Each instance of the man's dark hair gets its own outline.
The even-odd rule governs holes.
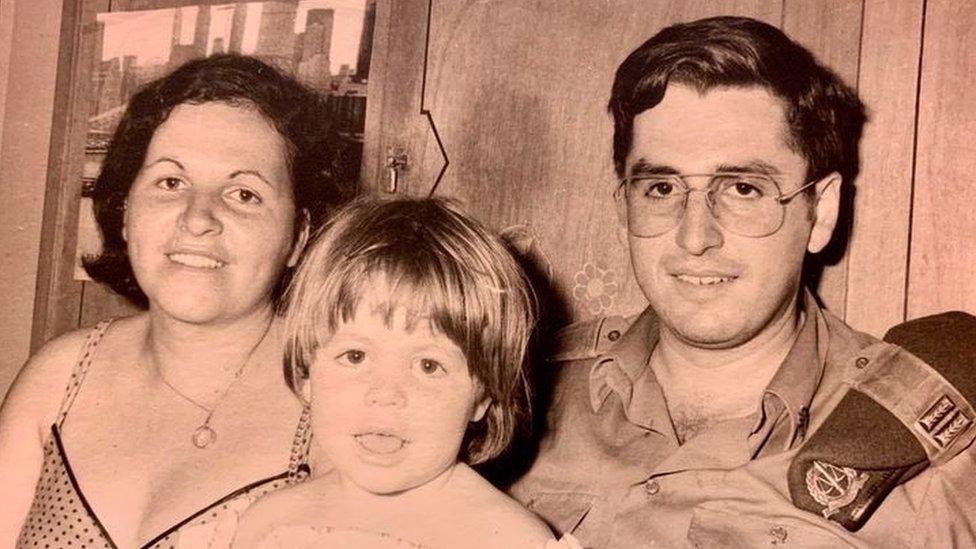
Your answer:
[[[617,70],[608,107],[614,118],[613,148],[615,168],[619,177],[625,176],[626,158],[632,146],[634,117],[660,103],[669,83],[681,83],[704,92],[715,87],[734,86],[740,87],[757,86],[764,88],[784,103],[788,128],[787,145],[806,159],[808,180],[821,178],[836,170],[849,182],[857,174],[858,144],[866,117],[864,107],[854,92],[831,71],[818,63],[811,53],[775,27],[752,19],[739,17],[715,17],[670,26],[657,33],[628,56]]]
[[[154,133],[177,105],[216,102],[257,109],[278,132],[286,144],[287,164],[293,187],[293,196],[296,209],[296,236],[303,226],[302,211],[306,212],[312,229],[320,225],[331,211],[344,203],[356,193],[354,175],[358,162],[357,155],[340,140],[323,98],[295,80],[256,58],[233,54],[220,54],[187,62],[168,75],[147,84],[131,98],[110,143],[101,172],[95,183],[92,196],[95,216],[102,236],[102,252],[97,256],[84,258],[84,266],[89,275],[140,307],[148,307],[148,300],[136,281],[122,235],[125,202],[130,189],[140,170]],[[277,303],[290,275],[287,271],[272,295]]]

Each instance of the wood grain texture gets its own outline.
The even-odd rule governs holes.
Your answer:
[[[785,0],[782,30],[794,40],[803,45],[847,83],[853,87],[857,85],[858,63],[858,52],[860,43],[862,0],[828,0],[813,2],[802,0]],[[849,254],[838,253],[823,270],[817,291],[826,306],[836,315],[845,318]],[[849,225],[842,221],[840,230],[834,232],[841,253],[846,243]],[[848,185],[844,192],[852,193],[855,182],[844,182]]]
[[[861,172],[856,181],[855,215],[846,256],[825,270],[819,292],[829,308],[859,328],[877,335],[901,319],[952,308],[976,310],[976,284],[970,274],[976,264],[976,220],[966,209],[976,193],[969,181],[976,170],[976,151],[969,138],[976,129],[976,94],[969,85],[974,68],[976,1],[929,1],[922,48],[922,0],[749,0],[725,1],[563,0],[557,9],[542,0],[432,0],[429,45],[427,39],[428,0],[393,0],[378,2],[363,159],[363,185],[382,195],[387,179],[386,156],[404,152],[410,159],[399,180],[401,194],[428,194],[444,164],[432,127],[420,109],[427,108],[451,160],[436,194],[454,196],[495,229],[508,229],[550,281],[565,308],[565,320],[585,319],[596,314],[631,314],[644,307],[644,298],[631,277],[628,256],[619,239],[611,196],[615,183],[611,159],[611,122],[605,107],[614,70],[628,53],[666,24],[720,14],[748,15],[781,27],[858,90],[872,115],[861,146]],[[63,51],[57,107],[65,125],[53,135],[33,336],[34,347],[58,332],[129,310],[101,288],[70,280],[77,211],[78,160],[84,135],[83,115],[68,107],[85,104],[84,30],[81,26]],[[78,0],[89,12],[143,9],[148,0]],[[915,141],[915,101],[920,96],[917,145]],[[921,89],[916,90],[919,57],[923,50]],[[175,0],[166,5],[199,3]]]
[[[928,1],[926,13],[919,99],[918,140],[918,156],[916,161],[907,311],[908,319],[950,309],[961,309],[976,314],[976,216],[972,213],[976,200],[976,139],[976,90],[973,86],[973,76],[976,72],[976,2],[969,0],[953,1]]]
[[[669,23],[720,14],[751,15],[779,25],[781,2],[656,2],[651,10],[647,2],[562,2],[556,11],[548,3],[515,1],[455,2],[434,1],[433,6],[426,101],[450,157],[450,165],[436,193],[459,198],[471,212],[498,230],[514,229],[522,246],[530,249],[540,271],[553,273],[551,281],[573,321],[599,314],[633,314],[646,304],[631,275],[628,256],[619,239],[611,195],[616,183],[611,160],[612,123],[605,109],[615,69],[626,55],[655,32]],[[427,132],[415,163],[429,189],[443,163],[433,133]]]
[[[410,193],[415,183],[419,186],[422,174],[414,168],[414,159],[420,155],[416,150],[429,130],[426,118],[420,114],[420,102],[423,74],[424,50],[428,4],[426,0],[400,0],[377,3],[377,15],[369,79],[362,171],[363,187],[377,193],[383,193],[388,172],[385,166],[385,158],[392,154],[407,154],[410,162],[399,178],[400,191]]]
[[[849,253],[849,273],[847,287],[847,322],[859,329],[879,337],[892,325],[904,320],[904,307],[907,267],[910,207],[915,138],[915,110],[922,25],[922,1],[865,0],[864,23],[860,61],[859,93],[869,109],[869,119],[861,146],[861,173],[858,179],[853,233]]]
[[[111,4],[110,11],[116,12],[125,11],[134,11],[164,9],[179,7],[206,5],[220,5],[232,3],[235,0],[111,0]],[[299,0],[291,0],[296,2]]]
[[[65,11],[62,28],[62,40],[57,87],[55,93],[55,120],[62,121],[52,132],[45,200],[37,288],[30,350],[35,350],[50,338],[77,328],[81,305],[82,283],[73,280],[74,258],[77,239],[78,208],[80,197],[85,150],[85,136],[88,125],[88,98],[91,68],[90,63],[94,55],[95,15],[109,8],[108,0],[66,2],[64,6],[76,8]]]

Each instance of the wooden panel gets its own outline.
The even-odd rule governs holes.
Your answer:
[[[785,0],[784,7],[783,30],[793,39],[806,47],[824,64],[829,67],[851,86],[856,86],[858,71],[858,53],[860,42],[862,0],[827,0],[816,2],[801,0]],[[825,305],[835,314],[844,318],[846,306],[848,255],[844,253],[849,240],[850,228],[849,214],[846,223],[842,221],[834,235],[835,240],[829,249],[824,252],[824,258],[828,263],[821,274],[817,290]],[[853,196],[853,182],[847,182],[844,194]],[[851,199],[846,199],[845,204],[851,204]]]
[[[904,320],[904,308],[909,230],[909,222],[915,135],[915,108],[922,22],[922,1],[866,0],[861,52],[859,90],[862,100],[868,105],[870,117],[861,146],[861,174],[858,179],[853,236],[849,250],[847,321],[858,329],[880,337],[892,325]]]
[[[32,325],[31,319],[36,293],[36,281],[43,221],[44,189],[48,163],[51,159],[50,142],[58,66],[62,8],[61,2],[39,2],[28,0],[0,0],[0,100],[4,104],[0,109],[0,188],[3,197],[0,203],[0,278],[3,282],[3,305],[0,313],[0,397],[2,401],[9,385],[29,355]]]
[[[912,318],[948,309],[960,309],[976,313],[976,218],[973,214],[973,206],[976,202],[976,139],[976,92],[972,81],[976,68],[976,1],[928,1],[925,21],[918,128],[918,157],[916,162],[907,315]]]
[[[379,192],[386,186],[387,174],[385,159],[392,154],[407,154],[411,162],[401,173],[398,184],[401,192],[409,192],[415,181],[420,181],[422,175],[413,166],[413,160],[420,155],[416,151],[429,129],[426,118],[420,112],[428,0],[399,0],[378,3],[370,70],[361,180],[366,188]]]
[[[161,9],[178,7],[208,5],[223,5],[240,2],[233,0],[111,0],[111,11],[115,12],[126,11],[135,11]],[[295,4],[299,0],[290,0]],[[252,2],[259,0],[244,0]]]
[[[605,108],[614,71],[628,53],[662,27],[673,22],[720,14],[752,15],[778,25],[781,19],[780,1],[706,2],[656,2],[650,10],[648,2],[636,1],[607,3],[584,1],[562,2],[558,11],[537,2],[509,1],[488,2],[433,2],[425,103],[431,112],[451,160],[437,193],[459,197],[473,213],[494,227],[516,231],[523,246],[532,250],[542,272],[550,271],[568,320],[609,313],[630,314],[639,311],[646,302],[633,280],[625,248],[619,241],[611,194],[616,182],[611,159],[611,122]],[[415,173],[427,186],[412,192],[430,188],[443,164],[434,134],[427,132],[418,156],[412,157]]]
[[[98,30],[95,24],[95,14],[107,10],[109,0],[86,0],[77,2],[65,2],[58,80],[56,89],[54,120],[61,121],[52,132],[45,200],[40,257],[31,344],[32,351],[54,336],[77,328],[81,303],[82,283],[73,280],[74,256],[76,247],[78,215],[88,111],[88,95],[95,34]]]

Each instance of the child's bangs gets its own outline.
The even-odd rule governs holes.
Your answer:
[[[318,309],[322,314],[316,323],[318,339],[327,338],[343,323],[353,320],[367,293],[372,293],[369,314],[380,315],[386,327],[392,327],[397,310],[405,310],[406,330],[413,331],[421,321],[427,321],[430,327],[442,332],[466,353],[467,314],[464,309],[465,298],[464,289],[472,284],[461,281],[461,273],[450,267],[451,263],[439,260],[434,249],[414,249],[405,254],[406,250],[388,246],[376,246],[346,259],[345,267],[333,278],[334,284],[323,293]]]

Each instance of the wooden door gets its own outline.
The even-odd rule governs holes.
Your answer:
[[[856,1],[809,2],[772,0],[704,1],[614,1],[569,0],[560,2],[500,0],[492,1],[393,1],[384,45],[387,64],[379,74],[384,100],[374,104],[377,141],[364,170],[379,191],[385,187],[384,157],[401,152],[409,157],[397,193],[449,195],[460,199],[470,211],[500,231],[511,234],[532,255],[539,271],[548,277],[562,307],[558,320],[579,320],[606,314],[635,314],[646,304],[630,273],[628,257],[619,237],[611,198],[616,183],[611,157],[612,124],[606,108],[614,70],[628,53],[662,27],[672,23],[721,14],[750,16],[780,27],[808,47],[852,84],[856,83],[862,2]],[[843,256],[825,270],[819,292],[831,308],[843,316],[846,304],[847,262]]]

